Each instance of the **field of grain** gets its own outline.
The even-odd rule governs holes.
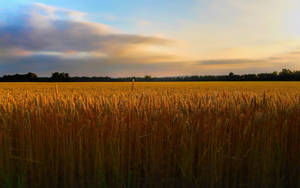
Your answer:
[[[0,83],[0,187],[300,187],[300,82],[211,82],[175,83],[136,83],[134,90],[131,90],[131,83]]]

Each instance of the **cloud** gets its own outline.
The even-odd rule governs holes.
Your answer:
[[[140,76],[147,74],[158,76],[201,74],[226,74],[234,70],[235,73],[245,73],[271,71],[287,68],[299,69],[300,54],[298,48],[289,48],[299,44],[297,40],[294,44],[279,43],[271,48],[280,51],[286,50],[285,54],[268,56],[264,54],[258,57],[256,51],[265,51],[261,49],[270,49],[268,44],[253,44],[249,45],[231,44],[227,43],[228,39],[234,43],[242,38],[248,38],[248,33],[253,31],[236,30],[232,33],[229,27],[225,30],[220,30],[222,23],[215,30],[205,29],[207,25],[202,25],[201,33],[193,31],[188,37],[198,45],[176,47],[179,37],[176,38],[176,42],[165,37],[151,36],[124,33],[108,25],[89,21],[86,13],[39,3],[35,3],[21,11],[17,11],[17,15],[5,14],[5,19],[0,20],[0,74],[28,72],[30,71],[45,75],[55,71],[64,71],[76,75]],[[142,20],[135,23],[141,26],[155,26],[155,22]],[[193,51],[198,55],[191,58],[184,58],[180,56],[186,51]],[[207,48],[210,55],[204,56]],[[238,32],[237,38],[231,36]],[[253,41],[250,36],[249,41]]]
[[[78,11],[71,10],[63,8],[51,6],[45,4],[39,3],[33,3],[33,5],[31,8],[31,12],[34,13],[43,14],[48,17],[51,18],[59,18],[63,17],[73,19],[71,20],[76,20],[80,21],[81,20],[85,20],[86,13]]]
[[[294,52],[290,52],[290,54],[295,55],[300,55],[300,51],[292,51]]]
[[[199,67],[194,70],[199,70],[206,71],[211,73],[214,72],[217,74],[225,74],[233,71],[240,74],[255,73],[267,72],[278,71],[284,68],[295,70],[300,70],[300,53],[296,53],[294,52],[288,52],[265,58],[249,59],[215,59],[201,60],[195,61],[193,65]]]
[[[198,64],[201,65],[228,65],[239,64],[252,63],[256,63],[260,62],[260,60],[248,59],[219,59],[215,60],[204,60],[198,61]]]
[[[149,36],[124,34],[115,32],[111,27],[103,24],[87,21],[83,19],[84,13],[50,6],[39,3],[36,3],[24,13],[18,17],[5,23],[0,26],[0,49],[30,51],[32,54],[50,52],[58,54],[62,54],[65,52],[83,53],[88,52],[89,55],[100,53],[105,54],[109,57],[116,57],[124,55],[125,52],[132,52],[134,51],[129,49],[143,49],[141,48],[136,48],[140,46],[170,45],[171,41],[167,39]],[[127,57],[130,56],[134,57],[137,54],[125,54]]]
[[[76,75],[100,75],[104,74],[109,75],[120,75],[144,73],[165,71],[170,72],[170,63],[177,61],[176,56],[167,52],[165,53],[162,47],[172,46],[174,42],[166,38],[122,33],[107,25],[95,22],[91,22],[85,19],[86,13],[51,6],[39,3],[35,3],[20,12],[15,16],[7,14],[7,18],[0,26],[0,69],[2,74],[31,71],[43,74],[49,73],[55,71],[63,71],[70,72]],[[180,63],[174,63],[177,67],[181,67]],[[152,50],[158,48],[160,50]]]
[[[40,54],[38,55],[22,57],[18,56],[1,58],[0,61],[0,74],[11,74],[20,73],[35,72],[42,76],[46,76],[53,72],[59,71],[68,72],[73,76],[111,76],[115,77],[124,76],[143,76],[147,74],[155,76],[164,76],[177,75],[184,74],[184,70],[187,62],[170,62],[168,61],[152,63],[143,63],[144,59],[140,60],[136,59],[130,59],[122,58],[124,59],[106,58],[95,58],[89,59],[85,58],[81,59],[77,58],[65,58],[63,59],[55,55],[45,54]]]

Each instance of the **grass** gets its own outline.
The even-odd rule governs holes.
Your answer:
[[[171,83],[135,83],[135,88],[132,92],[130,83],[0,83],[0,187],[188,187],[300,187],[300,82],[209,82]]]

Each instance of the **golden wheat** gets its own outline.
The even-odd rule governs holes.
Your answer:
[[[300,186],[300,82],[205,82],[201,83],[193,82],[191,83],[135,83],[135,89],[131,89],[131,83],[0,83],[0,187],[153,187],[295,187]]]

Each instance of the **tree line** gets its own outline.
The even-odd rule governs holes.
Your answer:
[[[139,82],[148,81],[300,81],[300,71],[292,71],[288,69],[283,69],[279,72],[266,73],[254,74],[246,74],[240,75],[232,73],[232,72],[227,75],[204,75],[200,76],[196,75],[192,76],[163,77],[151,77],[151,75],[147,75],[143,77],[127,77],[123,78],[101,77],[71,77],[69,73],[61,72],[56,72],[52,73],[51,77],[38,77],[37,74],[30,72],[26,74],[22,74],[6,75],[0,77],[0,82],[125,82],[134,80]]]

